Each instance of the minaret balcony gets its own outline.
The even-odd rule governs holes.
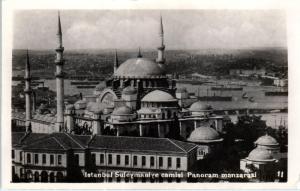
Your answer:
[[[29,81],[31,81],[31,77],[24,77],[24,80]]]
[[[57,78],[62,78],[66,75],[65,74],[64,72],[58,72],[60,73],[55,72],[56,79]]]
[[[32,90],[30,89],[24,89],[24,93],[27,94],[31,94],[32,92]]]
[[[61,46],[57,48],[54,50],[57,52],[63,52],[64,51],[64,47]]]
[[[162,51],[165,50],[165,45],[161,45],[163,46],[157,47],[157,49]]]
[[[61,59],[57,60],[56,58],[55,63],[57,65],[63,65],[65,60],[63,59]]]

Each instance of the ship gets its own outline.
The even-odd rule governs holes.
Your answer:
[[[93,85],[80,85],[76,86],[78,89],[93,89],[97,86]]]
[[[212,90],[216,91],[215,90],[221,91],[219,90],[224,91],[242,91],[243,89],[243,87],[226,87],[222,86],[218,87],[213,86],[215,87],[211,87],[211,91]]]
[[[245,92],[242,96],[243,99],[247,99],[248,97],[247,93]]]
[[[201,96],[197,98],[201,101],[232,101],[232,97],[230,96]]]
[[[288,91],[267,91],[266,93],[265,91],[265,96],[288,96]]]
[[[71,81],[71,85],[95,85],[99,84],[99,81]]]

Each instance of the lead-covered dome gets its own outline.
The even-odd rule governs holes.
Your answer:
[[[260,137],[255,141],[255,144],[263,146],[278,146],[279,144],[276,140],[276,139],[269,135],[265,135]]]
[[[258,161],[265,162],[269,161],[273,161],[274,159],[271,152],[267,150],[263,149],[255,148],[257,149],[252,150],[248,156],[247,160]]]
[[[144,96],[142,100],[140,101],[145,102],[173,102],[178,100],[176,99],[170,94],[164,91],[159,90],[155,90],[151,92]]]
[[[132,115],[133,113],[132,109],[130,107],[126,106],[120,106],[122,107],[115,108],[113,112],[112,111],[112,115]]]
[[[220,138],[219,134],[216,130],[212,128],[207,126],[202,126],[204,127],[199,127],[197,128],[193,131],[192,132],[187,140],[190,142],[199,143],[205,143],[218,142],[223,141],[223,138]]]
[[[189,110],[195,112],[204,111],[208,111],[212,110],[212,107],[211,106],[204,103],[200,101],[198,101],[194,103],[190,106]]]
[[[149,59],[145,58],[131,58],[133,59],[128,59],[128,60],[121,64],[117,70],[114,75],[117,77],[121,77],[138,78],[159,77],[157,78],[164,76],[166,71],[155,62]]]

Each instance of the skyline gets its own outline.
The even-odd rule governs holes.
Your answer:
[[[116,11],[106,10],[65,10],[60,11],[61,17],[64,47],[69,50],[86,49],[136,49],[140,46],[142,50],[150,49],[155,50],[159,44],[159,16],[162,15],[164,27],[166,49],[232,49],[255,48],[282,47],[287,47],[285,12],[278,10],[261,10],[257,11],[241,10],[136,10],[120,10]],[[52,10],[50,11],[33,10],[27,11],[21,10],[14,13],[14,24],[13,49],[52,49],[55,47],[57,11]]]

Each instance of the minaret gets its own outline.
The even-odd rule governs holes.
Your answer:
[[[25,78],[24,76],[25,82],[25,90],[24,90],[26,102],[26,123],[25,121],[26,132],[30,132],[31,130],[31,95],[32,91],[30,85],[31,79],[30,68],[29,57],[28,48],[27,50],[26,59],[25,74]]]
[[[160,16],[160,25],[159,34],[161,43],[159,47],[158,48],[158,56],[156,61],[161,65],[163,65],[165,63],[164,52],[165,48],[164,41],[164,36],[163,27],[162,16]]]
[[[141,50],[139,46],[137,58],[142,58]]]
[[[58,12],[58,29],[57,33],[58,47],[55,49],[56,53],[56,58],[55,62],[56,66],[56,74],[55,72],[56,80],[57,102],[57,117],[56,126],[58,131],[62,131],[64,127],[64,77],[63,66],[64,62],[63,55],[64,48],[62,44],[62,34],[60,18],[60,14]]]
[[[119,66],[118,64],[118,60],[117,51],[115,50],[114,64],[114,74],[116,72]]]

